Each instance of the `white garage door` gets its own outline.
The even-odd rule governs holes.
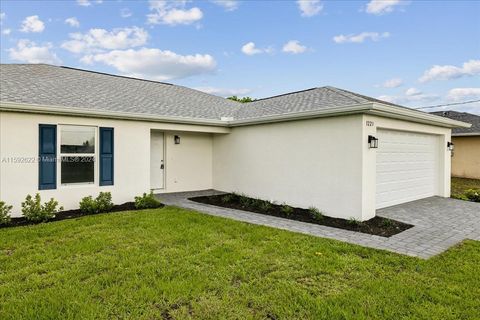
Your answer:
[[[379,144],[377,151],[376,182],[376,209],[381,208],[436,195],[437,193],[439,165],[440,156],[439,145],[440,140],[438,136],[425,134],[379,129],[377,133]]]

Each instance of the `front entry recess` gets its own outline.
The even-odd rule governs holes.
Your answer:
[[[164,161],[164,133],[162,132],[151,131],[151,139],[150,162],[150,173],[151,189],[164,189],[164,170],[165,166]]]

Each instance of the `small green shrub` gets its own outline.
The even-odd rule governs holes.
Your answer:
[[[139,196],[135,197],[135,208],[138,209],[146,209],[157,208],[162,204],[155,197],[152,191],[148,194],[144,192],[142,196]]]
[[[264,201],[260,199],[251,199],[251,207],[255,208],[256,209],[260,210],[263,205]]]
[[[112,201],[112,197],[110,192],[100,192],[100,193],[95,200],[97,204],[97,208],[99,211],[100,212],[106,212],[110,211],[113,207],[114,205]]]
[[[352,217],[350,218],[349,218],[347,222],[350,225],[355,226],[359,226],[363,223],[361,221],[356,219],[357,218]]]
[[[324,217],[322,212],[317,208],[313,206],[312,206],[308,209],[312,218],[317,221],[322,221]]]
[[[480,202],[480,189],[467,189],[464,194],[467,199],[474,202]]]
[[[13,207],[8,205],[6,205],[6,203],[2,201],[0,201],[0,225],[9,223],[11,219],[10,214],[10,212]]]
[[[240,205],[245,208],[249,207],[251,205],[252,201],[250,198],[242,194],[241,196],[240,194],[238,200]]]
[[[87,214],[94,214],[99,213],[106,212],[110,211],[113,207],[112,198],[110,192],[100,192],[96,199],[93,199],[92,196],[88,196],[81,199],[79,206],[82,213]]]
[[[235,194],[225,194],[221,199],[222,203],[226,204],[229,203],[233,202],[235,198]]]
[[[259,209],[263,212],[269,212],[272,208],[272,204],[268,201],[262,201],[262,202],[259,207]]]
[[[388,219],[383,219],[382,222],[382,226],[385,227],[389,228],[394,226],[394,222],[392,220]]]
[[[31,195],[27,195],[25,201],[21,203],[22,209],[22,213],[26,220],[33,222],[45,222],[51,219],[53,219],[58,212],[64,209],[60,206],[57,210],[58,202],[51,197],[50,201],[46,202],[42,205],[41,202],[41,198],[38,192],[33,199]]]
[[[87,214],[93,214],[97,213],[97,209],[96,202],[92,197],[93,196],[89,196],[82,198],[82,199],[79,204],[80,209],[82,213]]]
[[[291,216],[289,215],[293,214],[294,210],[292,207],[286,204],[283,204],[281,208],[281,212],[287,216]]]

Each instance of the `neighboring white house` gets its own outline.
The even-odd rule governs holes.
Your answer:
[[[242,104],[187,88],[169,84],[50,65],[17,65],[3,64],[0,71],[0,199],[14,206],[14,217],[21,214],[21,203],[27,195],[39,192],[44,200],[54,196],[66,209],[77,208],[80,198],[110,190],[115,203],[132,201],[134,197],[150,190],[159,193],[212,189],[241,192],[251,196],[306,208],[313,205],[330,216],[366,220],[375,216],[376,209],[436,195],[446,197],[450,195],[450,152],[446,144],[450,142],[451,128],[470,126],[465,123],[410,109],[332,87],[315,88]]]

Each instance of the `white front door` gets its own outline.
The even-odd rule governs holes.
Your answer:
[[[377,134],[379,140],[377,152],[376,179],[376,209],[382,208],[415,200],[433,196],[438,194],[440,150],[440,141],[439,136],[428,134],[410,132],[378,129]]]
[[[150,173],[151,189],[164,189],[164,136],[163,132],[151,131],[151,139],[150,162]]]

